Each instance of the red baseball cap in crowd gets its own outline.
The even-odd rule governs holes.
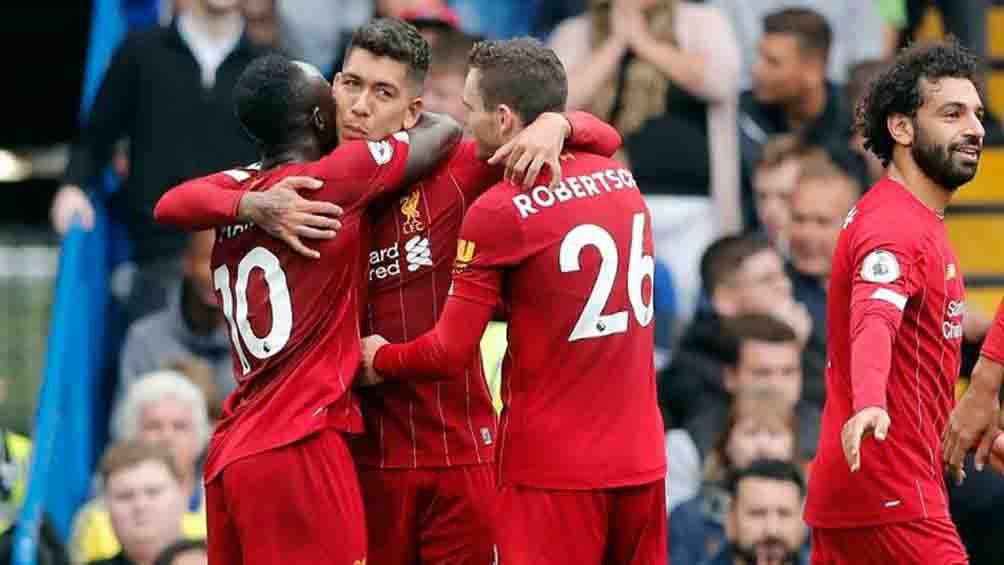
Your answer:
[[[450,8],[444,3],[437,3],[433,5],[428,5],[409,8],[402,10],[399,16],[401,19],[414,24],[426,24],[441,25],[455,29],[459,29],[459,16]]]

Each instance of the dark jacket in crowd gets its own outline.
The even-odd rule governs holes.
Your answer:
[[[64,181],[84,187],[104,170],[118,141],[129,139],[129,174],[123,186],[111,197],[112,214],[126,225],[134,245],[134,259],[139,263],[179,255],[187,240],[184,233],[156,224],[151,214],[159,197],[172,186],[184,180],[254,161],[257,157],[257,149],[244,134],[234,112],[232,93],[237,79],[247,64],[262,53],[245,36],[221,64],[212,88],[203,87],[200,66],[179,33],[176,22],[168,27],[155,27],[131,33],[115,53],[88,116],[88,120],[73,148]]]
[[[745,91],[740,95],[739,112],[740,146],[743,212],[749,228],[757,228],[757,220],[753,205],[752,181],[754,168],[763,146],[771,136],[792,132],[782,107],[763,105],[757,101],[752,91]],[[801,132],[806,143],[822,146],[836,154],[849,153],[845,150],[849,145],[852,132],[852,117],[848,112],[841,88],[828,81],[826,86],[827,100],[822,114]],[[867,176],[866,168],[859,173]]]

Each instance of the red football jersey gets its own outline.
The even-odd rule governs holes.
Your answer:
[[[440,316],[449,291],[458,235],[465,213],[473,201],[502,178],[503,168],[478,160],[474,141],[464,141],[436,170],[386,206],[382,201],[370,207],[373,245],[368,257],[369,293],[363,335],[379,334],[394,344],[410,341],[433,328]],[[403,380],[359,391],[367,433],[353,440],[353,455],[361,464],[389,468],[443,467],[494,461],[496,417],[482,367],[479,351],[475,351],[461,379],[441,379],[434,382]],[[622,142],[615,129],[587,113],[571,111],[565,115],[573,129],[566,145],[610,156]]]
[[[228,171],[206,179],[218,186],[260,191],[288,176],[310,176],[324,181],[325,185],[310,196],[339,204],[344,210],[339,237],[318,243],[321,259],[305,259],[281,242],[251,224],[218,227],[212,260],[213,278],[229,326],[237,389],[227,398],[223,413],[211,441],[204,474],[208,483],[230,462],[290,443],[324,427],[332,427],[351,432],[363,431],[358,402],[350,388],[361,358],[359,323],[369,231],[365,208],[372,199],[397,187],[403,178],[407,156],[407,134],[400,133],[384,142],[347,142],[319,161],[285,165],[261,172],[251,169]]]
[[[984,341],[981,351],[981,355],[989,359],[998,363],[1004,364],[1004,301],[1002,301],[995,317],[993,324]]]
[[[563,155],[563,182],[553,191],[541,185],[526,192],[508,182],[495,185],[470,208],[461,230],[453,289],[454,297],[491,307],[503,296],[510,314],[508,330],[509,349],[503,364],[503,408],[498,459],[500,484],[571,490],[616,487],[646,483],[665,476],[663,426],[657,402],[654,368],[652,282],[654,266],[650,214],[630,171],[615,160],[573,150]]]
[[[464,214],[475,198],[501,177],[501,171],[475,158],[475,143],[466,140],[430,175],[417,183],[389,206],[377,205],[370,208],[372,236],[368,260],[369,295],[363,326],[363,335],[378,334],[395,343],[410,341],[435,326],[449,291],[457,237]],[[359,391],[367,433],[352,440],[353,455],[360,464],[390,468],[433,467],[493,462],[496,419],[479,354],[474,355],[462,380],[443,379],[433,383],[408,381],[392,382]]]
[[[948,518],[948,497],[943,475],[941,435],[954,404],[955,385],[959,374],[965,287],[959,265],[948,239],[943,219],[898,183],[886,177],[865,194],[848,215],[834,255],[828,296],[827,329],[828,341],[827,400],[823,411],[820,442],[809,483],[805,518],[811,526],[847,528],[927,518]],[[861,444],[861,468],[852,475],[841,448],[841,431],[846,421],[858,410],[868,406],[885,406],[892,422],[886,438],[882,443],[868,435]],[[885,326],[892,340],[855,340],[874,322]],[[870,347],[883,354],[868,355]]]

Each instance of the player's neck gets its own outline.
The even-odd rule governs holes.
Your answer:
[[[820,83],[817,87],[812,89],[798,100],[785,108],[785,112],[786,118],[792,130],[798,130],[809,124],[815,120],[824,112],[827,101],[827,92],[825,83]]]
[[[229,10],[221,12],[213,11],[199,2],[193,2],[189,10],[189,23],[193,30],[217,42],[231,40],[242,32],[244,24],[242,16],[238,10]]]
[[[894,152],[894,157],[888,169],[888,177],[902,185],[927,207],[942,218],[954,192],[944,189],[924,173],[912,158],[907,155],[901,155],[899,159]],[[910,149],[898,147],[893,151],[899,153],[906,152]]]

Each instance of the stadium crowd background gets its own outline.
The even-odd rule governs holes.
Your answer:
[[[228,93],[243,66],[259,53],[277,49],[334,75],[353,29],[374,16],[397,15],[417,25],[433,46],[425,106],[463,120],[462,91],[467,53],[476,39],[536,35],[556,50],[569,72],[569,109],[586,109],[616,126],[626,140],[619,158],[629,161],[652,211],[657,258],[656,307],[660,402],[666,423],[667,499],[672,564],[711,563],[719,548],[762,527],[733,501],[724,477],[761,456],[787,460],[810,473],[824,392],[826,279],[837,234],[854,201],[881,173],[851,131],[854,104],[868,82],[900,45],[952,33],[986,62],[987,137],[980,173],[948,210],[947,223],[969,287],[961,389],[1004,288],[1004,257],[993,243],[1004,240],[1003,135],[997,116],[1004,111],[1004,3],[969,0],[706,0],[377,0],[98,0],[70,3],[48,15],[12,7],[8,52],[42,32],[62,35],[63,60],[20,62],[3,129],[0,176],[15,205],[0,211],[0,302],[4,306],[0,345],[0,531],[0,564],[12,558],[16,523],[27,537],[39,524],[42,562],[144,562],[173,542],[206,536],[198,463],[223,397],[233,386],[227,336],[212,311],[215,299],[208,269],[212,238],[179,234],[153,224],[151,209],[161,193],[180,180],[253,160],[255,151],[234,126]],[[975,564],[1000,562],[1004,478],[970,469],[966,483],[951,487],[953,517]],[[504,329],[495,326],[483,341],[490,378],[497,382]],[[797,549],[807,540],[805,524],[794,518],[772,532]],[[157,40],[119,42],[127,28],[164,27]],[[137,484],[155,486],[159,494],[140,504],[119,492]],[[181,544],[167,553],[199,556],[198,543]],[[147,440],[165,441],[170,450],[151,448]],[[732,514],[741,527],[725,528]],[[171,106],[197,109],[176,114]]]

